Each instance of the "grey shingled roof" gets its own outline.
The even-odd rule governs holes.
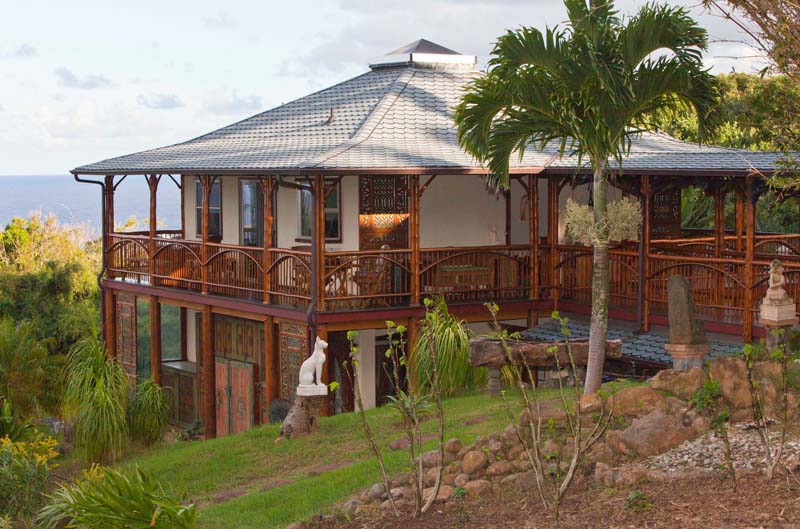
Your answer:
[[[74,172],[87,174],[170,173],[213,171],[271,172],[317,170],[420,168],[463,168],[480,169],[479,165],[459,147],[451,111],[459,100],[466,84],[480,72],[425,68],[410,64],[391,67],[375,67],[365,74],[189,141],[78,167]],[[780,157],[778,153],[751,152],[717,147],[704,147],[649,132],[635,140],[624,166],[626,171],[645,170],[747,171],[753,168],[769,172]],[[531,148],[522,159],[512,156],[512,167],[528,169],[550,167],[561,171],[575,168],[577,161],[574,157],[557,158],[554,147],[542,152]]]

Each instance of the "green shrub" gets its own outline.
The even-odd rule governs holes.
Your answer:
[[[51,466],[50,462],[59,455],[56,451],[57,442],[51,437],[41,437],[36,440],[21,442],[14,442],[8,437],[1,437],[0,442],[0,515],[12,520],[29,519],[41,505]]]
[[[128,424],[131,435],[149,445],[161,440],[167,425],[170,403],[165,389],[159,386],[152,379],[144,379],[138,383],[132,393],[128,403]]]
[[[411,356],[409,373],[411,382],[424,393],[430,389],[430,383],[433,371],[431,359],[431,341],[438,356],[439,382],[443,396],[451,396],[460,392],[475,390],[484,386],[487,378],[486,368],[477,368],[469,365],[469,333],[465,323],[450,313],[443,297],[425,298],[425,302],[429,316],[420,323],[419,335]]]
[[[14,442],[30,441],[39,436],[39,432],[31,422],[23,418],[17,417],[12,408],[10,400],[4,400],[0,399],[0,429],[0,438],[7,438]]]
[[[53,529],[65,526],[96,529],[192,529],[196,523],[197,513],[195,505],[182,505],[181,501],[165,490],[152,476],[137,468],[129,476],[117,470],[95,466],[83,478],[72,484],[62,486],[51,495],[48,502],[37,515],[37,521],[44,529]]]
[[[96,462],[115,458],[127,444],[128,426],[126,419],[126,406],[128,387],[128,380],[121,367],[112,359],[107,359],[105,351],[97,336],[79,341],[70,353],[64,399],[64,415],[75,420],[75,445],[87,461]]]

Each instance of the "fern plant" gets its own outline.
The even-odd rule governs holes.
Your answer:
[[[120,453],[127,443],[128,427],[126,419],[126,406],[128,387],[128,379],[121,367],[112,359],[108,358],[99,338],[91,337],[78,342],[70,352],[64,394],[64,415],[74,420],[75,436],[75,445],[87,461],[96,462],[113,459]]]
[[[102,529],[191,529],[195,527],[197,516],[196,508],[193,504],[185,505],[173,494],[165,490],[152,476],[138,468],[128,475],[118,470],[93,466],[91,470],[75,483],[62,486],[51,495],[47,504],[39,512],[36,520],[41,527],[48,529],[67,527]]]
[[[161,387],[149,378],[140,381],[132,392],[128,404],[127,415],[129,431],[133,437],[140,440],[148,446],[153,444],[162,438],[167,425],[170,403],[165,389]]]
[[[487,372],[486,368],[477,368],[469,365],[469,332],[464,321],[451,314],[443,297],[439,296],[433,298],[426,298],[424,302],[426,307],[426,318],[420,321],[420,331],[409,362],[409,372],[411,383],[423,393],[429,392],[433,375],[431,351],[436,351],[438,366],[438,379],[443,396],[451,396],[460,392],[477,390],[486,384]]]

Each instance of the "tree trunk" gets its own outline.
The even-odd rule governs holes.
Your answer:
[[[609,237],[609,231],[607,223],[607,192],[606,167],[605,162],[591,164],[594,168],[593,185],[593,213],[596,235],[593,253],[592,302],[590,326],[587,371],[584,394],[594,394],[601,386],[604,363],[607,329],[609,294],[609,257],[608,253]]]

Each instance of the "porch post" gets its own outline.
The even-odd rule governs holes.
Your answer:
[[[211,439],[216,437],[216,420],[217,416],[216,403],[216,370],[214,348],[214,343],[213,314],[210,305],[204,305],[201,320],[202,330],[201,334],[203,363],[202,368],[202,384],[203,406],[204,434],[205,439]]]
[[[275,351],[274,318],[270,316],[266,316],[264,320],[264,341],[263,345],[264,363],[264,393],[265,397],[264,408],[262,412],[262,416],[266,416],[266,421],[261,420],[265,424],[269,422],[269,406],[272,401],[280,397],[280,391],[277,358]]]
[[[271,301],[271,275],[269,271],[272,261],[271,257],[273,225],[274,219],[274,213],[272,208],[274,187],[272,175],[260,180],[263,198],[263,254],[262,258],[263,274],[263,303],[268,305]]]
[[[420,196],[419,175],[409,175],[409,182],[408,190],[409,198],[409,228],[410,232],[411,268],[410,288],[411,294],[411,306],[417,306],[420,302]],[[411,343],[411,338],[409,335],[409,346]]]
[[[753,176],[749,174],[746,178],[746,189],[744,199],[746,232],[745,251],[745,276],[744,281],[745,285],[744,300],[745,307],[743,318],[743,340],[747,343],[752,342],[753,332],[753,324],[754,316],[753,312],[754,304],[753,294],[754,274],[753,266],[755,241],[755,200],[753,186]]]
[[[201,294],[208,294],[208,273],[207,269],[208,253],[209,231],[210,199],[210,195],[214,180],[211,176],[205,175],[200,177],[201,190],[203,194],[201,208]]]
[[[325,253],[326,238],[324,205],[326,192],[325,185],[325,181],[323,175],[316,175],[314,178],[314,186],[312,195],[314,202],[313,212],[315,217],[316,237],[312,237],[312,272],[316,278],[316,293],[317,303],[313,310],[320,311],[325,310]]]
[[[106,215],[104,229],[106,234],[110,233],[114,233],[115,229],[114,196],[115,192],[114,185],[114,175],[107,175],[105,178],[105,194],[106,192],[105,201]]]
[[[558,282],[557,278],[558,266],[558,214],[560,182],[558,178],[548,178],[548,241],[550,245],[550,277],[553,305],[553,309],[557,311],[558,305]]]
[[[735,232],[736,236],[735,247],[737,252],[743,252],[744,224],[744,217],[745,213],[743,192],[736,192],[735,215]]]
[[[715,231],[715,257],[720,258],[724,252],[725,240],[725,198],[726,192],[719,186],[714,190],[715,224],[714,223]]]
[[[149,252],[149,264],[148,271],[150,278],[150,285],[155,287],[156,281],[154,276],[155,272],[155,238],[157,231],[157,189],[161,176],[153,174],[145,177],[149,188],[149,240],[148,244]]]
[[[161,306],[158,296],[150,296],[150,350],[151,372],[151,377],[153,381],[160,386],[162,385],[162,353],[161,346],[162,342],[161,337]]]
[[[649,176],[643,175],[640,181],[640,188],[642,223],[640,241],[639,266],[638,265],[639,279],[639,290],[638,295],[639,313],[638,317],[641,328],[645,331],[649,330],[649,303],[647,294],[648,280],[650,273],[649,261],[651,230],[651,225],[652,205],[651,207],[652,194]]]
[[[529,300],[533,301],[539,299],[539,248],[538,197],[538,175],[534,174],[529,174],[527,183],[528,191],[529,245],[530,243],[529,268]],[[538,325],[538,313],[537,309],[530,308],[528,312],[528,328]]]

